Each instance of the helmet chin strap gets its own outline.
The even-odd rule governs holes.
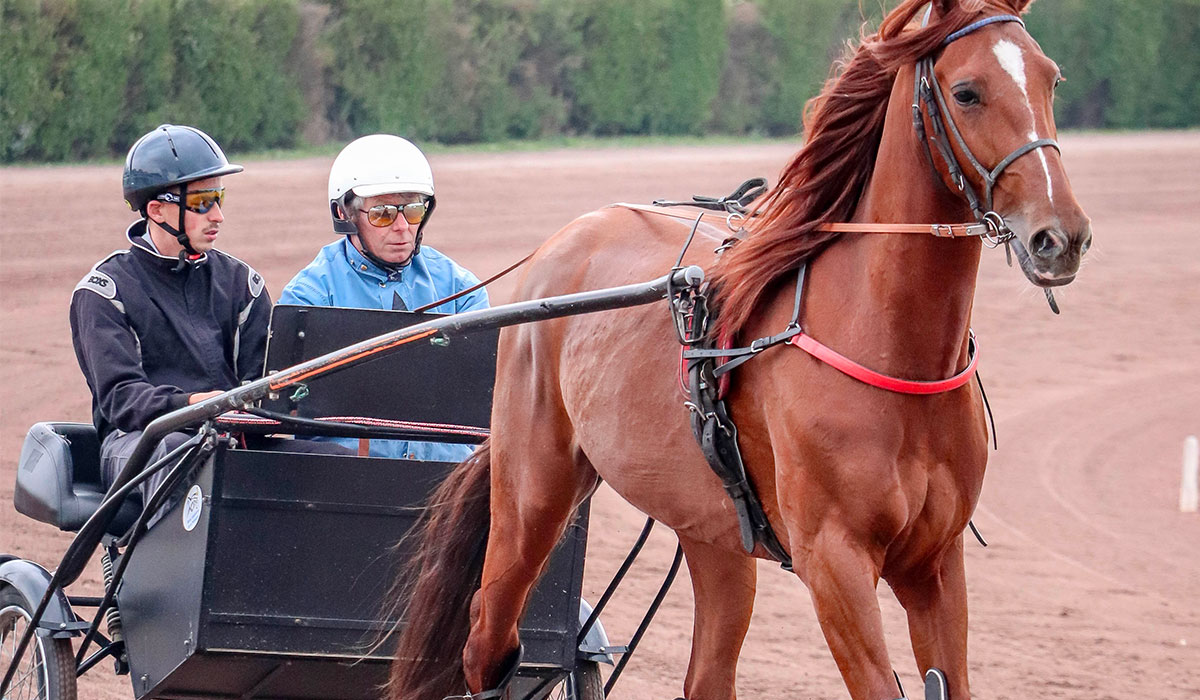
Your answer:
[[[397,263],[389,262],[385,261],[372,251],[366,239],[360,234],[356,232],[354,235],[358,238],[360,251],[366,257],[379,267],[390,273],[400,270],[410,264],[418,249],[414,248],[413,254],[401,262]]]
[[[428,206],[425,216],[419,225],[415,238],[414,249],[412,256],[410,256],[409,261],[414,257],[420,253],[424,229],[430,219],[436,207],[436,196],[430,195],[427,201]]]
[[[187,189],[187,183],[181,183],[179,194],[180,199],[179,206],[178,229],[165,222],[157,222],[160,227],[176,237],[182,248],[178,255],[178,263],[171,271],[180,272],[187,266],[189,257],[199,257],[199,253],[191,246],[190,241],[186,233],[185,217],[186,213]]]
[[[418,227],[415,238],[413,251],[404,261],[397,263],[388,262],[381,259],[370,247],[365,238],[359,233],[355,224],[347,219],[339,219],[335,210],[335,231],[345,233],[349,227],[354,227],[350,235],[354,235],[358,238],[360,252],[377,266],[389,272],[395,272],[409,265],[420,252],[424,229],[430,218],[436,206],[436,199],[431,196],[429,200],[426,215]]]

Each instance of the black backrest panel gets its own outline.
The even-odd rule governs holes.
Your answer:
[[[445,423],[489,427],[498,329],[462,335],[446,335],[447,342],[422,339],[363,363],[306,381],[308,396],[293,402],[288,394],[275,401],[263,401],[264,408],[285,413],[294,410],[302,417],[358,416],[437,423]],[[278,371],[347,346],[442,315],[406,312],[283,305],[277,305],[273,311],[266,363],[267,372]]]

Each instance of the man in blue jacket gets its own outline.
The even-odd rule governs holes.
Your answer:
[[[125,231],[130,247],[114,252],[94,266],[74,288],[70,309],[73,347],[92,395],[93,420],[101,439],[102,478],[110,486],[133,451],[145,427],[160,415],[209,398],[262,375],[271,304],[262,276],[244,262],[213,247],[223,225],[224,177],[242,171],[241,165],[230,164],[219,146],[206,134],[193,127],[164,124],[140,138],[129,151],[123,173],[124,198],[142,216]],[[157,447],[151,461],[160,459],[190,437],[181,432],[168,435]],[[164,468],[140,485],[144,502],[162,482],[168,470]]]
[[[335,233],[342,234],[338,240],[322,248],[313,262],[298,273],[283,289],[278,303],[388,310],[412,310],[446,298],[478,284],[476,276],[430,246],[422,246],[422,234],[437,204],[432,173],[426,157],[410,142],[394,135],[376,134],[357,139],[343,149],[332,166],[328,186],[329,205]],[[411,441],[371,440],[371,456],[457,462],[469,456],[473,446]],[[489,307],[486,291],[482,288],[428,310],[437,313],[453,313]],[[354,439],[335,439],[348,446],[355,444]]]

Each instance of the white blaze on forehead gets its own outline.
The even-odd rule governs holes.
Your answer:
[[[993,50],[1003,69],[1011,76],[1028,99],[1024,57],[1021,48],[1011,41],[1005,39],[999,41],[994,45]]]
[[[1031,142],[1040,139],[1036,129],[1036,119],[1034,115],[1028,93],[1024,54],[1021,48],[1010,40],[1001,39],[993,47],[993,52],[1002,67],[1013,79],[1019,88],[1025,100],[1025,104],[1031,120],[1030,129],[1027,136]],[[1040,160],[1046,177],[1048,196],[1053,203],[1053,188],[1050,176],[1048,164],[1043,149],[1039,148],[1036,153]]]

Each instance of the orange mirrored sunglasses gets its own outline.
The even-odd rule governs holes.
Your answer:
[[[217,188],[204,190],[188,191],[186,198],[185,209],[198,214],[205,214],[215,206],[223,206],[225,195],[225,188]],[[178,193],[166,192],[158,195],[157,200],[175,204],[181,203]]]
[[[402,205],[385,204],[377,205],[363,211],[367,214],[368,222],[375,227],[383,227],[390,226],[402,214],[407,223],[414,225],[421,224],[428,212],[428,206],[426,202],[416,202]]]

